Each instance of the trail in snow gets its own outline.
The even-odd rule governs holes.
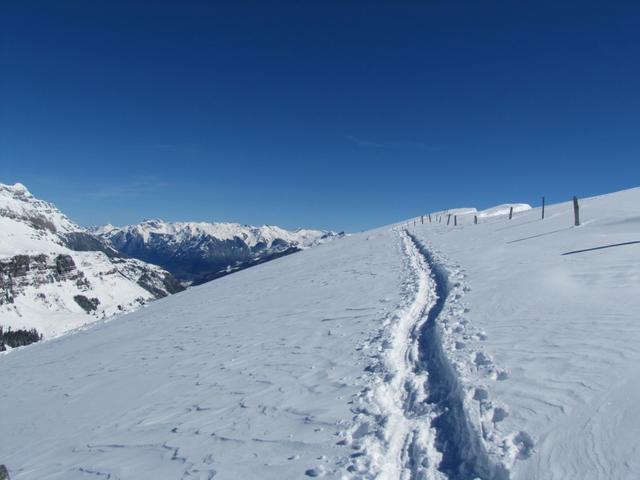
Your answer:
[[[344,441],[357,451],[347,469],[352,479],[366,479],[373,478],[388,480],[422,478],[435,480],[446,478],[436,469],[442,457],[435,447],[436,434],[431,427],[432,412],[426,407],[427,395],[427,373],[419,369],[420,359],[420,332],[427,318],[426,313],[437,301],[435,294],[436,290],[425,260],[405,232],[400,232],[400,247],[405,263],[405,279],[403,301],[385,321],[380,332],[371,339],[368,348],[379,351],[363,380],[364,388],[361,392],[354,425]]]
[[[429,427],[429,412],[421,407],[427,399],[425,387],[427,380],[426,372],[419,369],[420,349],[420,331],[427,318],[424,314],[437,303],[434,286],[425,259],[421,256],[408,236],[403,231],[402,236],[403,246],[410,268],[415,276],[415,293],[413,301],[400,315],[393,329],[390,348],[386,359],[391,375],[391,381],[380,383],[376,396],[380,404],[386,407],[385,432],[386,447],[379,459],[380,479],[408,479],[420,476],[438,478],[428,474],[439,461],[439,456],[434,447],[434,436]]]
[[[438,318],[442,313],[449,293],[448,278],[443,268],[437,264],[428,250],[411,233],[406,234],[430,271],[436,301],[427,314],[427,318],[421,331],[419,342],[420,354],[418,369],[427,372],[427,385],[428,395],[427,402],[437,415],[432,421],[432,427],[436,433],[436,447],[443,456],[438,468],[451,480],[459,480],[474,478],[504,480],[509,478],[508,472],[502,464],[495,464],[491,461],[483,444],[481,433],[476,430],[467,412],[464,400],[464,390],[452,365],[443,347],[442,332],[438,325]]]
[[[349,439],[355,449],[362,449],[348,469],[354,478],[365,478],[413,480],[422,479],[443,479],[458,480],[476,478],[488,480],[504,480],[509,478],[508,472],[502,464],[492,461],[485,448],[480,430],[469,417],[464,391],[443,347],[443,338],[438,322],[449,297],[449,281],[445,270],[436,263],[427,249],[409,232],[401,231],[400,236],[408,273],[404,305],[400,306],[393,317],[386,323],[386,330],[376,337],[383,349],[379,363],[371,368],[372,373],[362,394],[361,406]]]

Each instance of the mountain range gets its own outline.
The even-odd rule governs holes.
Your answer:
[[[182,291],[190,284],[198,284],[240,269],[294,252],[339,236],[332,232],[305,230],[288,231],[274,226],[254,227],[223,223],[168,223],[158,220],[151,220],[118,229],[110,225],[89,230],[78,225],[52,204],[37,198],[21,183],[13,185],[0,184],[0,349],[27,344],[42,337],[50,338],[115,314],[134,310],[153,300]]]
[[[120,252],[138,259],[161,266],[181,280],[194,284],[200,284],[226,274],[325,242],[344,235],[336,232],[319,230],[299,229],[291,231],[275,226],[266,225],[259,227],[229,223],[183,222],[167,222],[158,219],[144,221],[140,223],[119,228],[109,225],[93,229],[93,233],[107,241]]]

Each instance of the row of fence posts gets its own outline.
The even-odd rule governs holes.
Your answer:
[[[573,201],[574,221],[574,226],[580,226],[579,205],[577,196],[573,196],[572,201]],[[449,213],[447,216],[446,226],[450,225],[451,218],[453,215],[454,226],[457,226],[457,216]],[[545,212],[546,200],[544,195],[542,198],[541,219],[544,220],[545,216]],[[513,217],[514,210],[512,205],[509,211],[509,215],[508,219],[511,220]],[[439,223],[442,223],[442,215],[438,215],[435,220]],[[422,225],[425,223],[425,215],[421,215],[420,220]],[[477,225],[478,223],[478,216],[474,214],[474,224]],[[432,218],[431,214],[427,214],[428,219],[429,223],[432,223]],[[414,220],[414,227],[417,223],[417,220]]]

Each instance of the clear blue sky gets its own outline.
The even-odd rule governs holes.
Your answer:
[[[54,202],[80,224],[131,223],[149,217],[317,227],[356,231],[437,209],[460,206],[486,207],[502,202],[537,202],[543,193],[552,202],[640,185],[640,1],[436,1],[417,2],[281,1],[178,2],[92,1],[4,2],[0,9],[0,183],[24,182],[36,195]]]

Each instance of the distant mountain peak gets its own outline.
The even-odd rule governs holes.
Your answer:
[[[13,185],[0,184],[0,327],[19,329],[35,328],[46,337],[55,336],[76,327],[116,313],[132,310],[149,301],[184,289],[169,273],[157,266],[123,256],[106,241],[74,223],[52,204],[34,197],[22,183]]]
[[[255,226],[224,222],[166,222],[158,219],[154,219],[118,228],[99,228],[93,231],[110,242],[116,249],[125,254],[161,266],[171,272],[179,278],[197,283],[212,279],[226,273],[322,243],[342,235],[331,231],[303,229],[288,230],[272,225]]]

